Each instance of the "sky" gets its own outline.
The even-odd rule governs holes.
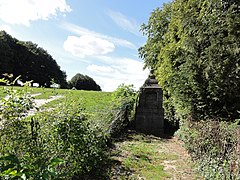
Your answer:
[[[140,27],[143,23],[147,23],[151,12],[158,7],[162,7],[163,3],[166,3],[170,0],[0,0],[0,30],[4,30],[11,35],[21,41],[31,41],[37,44],[48,52],[56,61],[61,68],[67,75],[67,80],[71,80],[72,77],[78,73],[90,76],[100,85],[103,91],[113,91],[122,83],[134,85],[136,89],[142,86],[149,73],[149,69],[143,70],[143,60],[139,58],[138,49],[146,43],[147,38],[143,36]]]

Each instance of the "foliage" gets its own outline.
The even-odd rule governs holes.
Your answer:
[[[164,37],[166,33],[168,30],[169,23],[171,18],[171,3],[167,3],[169,4],[163,4],[163,9],[157,8],[152,12],[150,18],[149,16],[148,24],[144,24],[141,26],[141,30],[146,37],[148,38],[146,44],[139,48],[139,53],[140,57],[144,59],[145,68],[147,67],[150,69],[154,69],[156,68],[158,56],[161,50],[161,49],[164,45]]]
[[[2,74],[6,73],[14,75],[14,80],[17,76],[21,75],[22,82],[30,81],[32,80],[35,82],[40,84],[40,86],[50,87],[52,78],[56,83],[61,85],[62,88],[66,88],[67,85],[66,80],[66,73],[61,70],[59,66],[49,53],[45,50],[37,45],[31,42],[26,42],[20,41],[12,37],[4,31],[0,31],[0,78],[3,78]]]
[[[1,105],[0,134],[0,162],[1,166],[0,171],[0,177],[3,177],[5,179],[13,178],[18,179],[27,179],[31,178],[36,179],[49,179],[52,177],[58,177],[54,170],[56,165],[58,165],[61,161],[56,159],[53,157],[46,156],[44,153],[44,145],[47,143],[39,143],[38,131],[39,129],[39,123],[32,119],[26,118],[27,113],[30,109],[34,107],[33,100],[29,94],[26,94],[25,89],[19,90],[15,90],[12,88],[5,88],[8,95],[6,98],[1,98]],[[3,79],[2,81],[8,82]]]
[[[240,168],[238,165],[240,162],[239,156],[237,151],[239,138],[237,135],[237,131],[239,131],[237,125],[238,122],[230,124],[226,122],[212,121],[208,120],[208,121],[193,122],[189,121],[182,124],[180,131],[176,134],[184,141],[187,149],[191,154],[192,158],[198,162],[199,171],[201,172],[206,179],[237,179],[240,174]]]
[[[78,90],[90,90],[101,91],[101,89],[99,85],[97,85],[95,81],[90,77],[86,75],[83,75],[79,73],[77,73],[71,80],[69,83],[70,88],[74,87],[75,88]]]
[[[231,171],[232,163],[237,163],[237,153],[234,149],[237,143],[235,130],[236,124],[229,124],[226,122],[217,122],[216,120],[232,122],[236,119],[239,119],[240,101],[240,70],[239,66],[240,62],[240,33],[239,29],[240,25],[240,1],[234,0],[229,1],[225,0],[175,0],[172,2],[164,5],[162,9],[157,8],[151,15],[147,25],[142,25],[142,31],[148,38],[147,43],[139,49],[140,56],[145,60],[145,66],[154,70],[160,85],[163,89],[164,97],[164,105],[166,117],[171,120],[180,120],[181,126],[179,133],[183,139],[187,148],[192,155],[199,163],[200,169],[204,174],[205,178],[210,179],[230,179],[238,177],[239,169],[234,173]]]
[[[113,92],[113,100],[116,101],[120,102],[120,104],[123,104],[125,106],[129,106],[129,110],[131,111],[133,110],[136,99],[137,93],[135,89],[134,90],[134,85],[130,84],[132,85],[120,84],[117,89]]]
[[[128,85],[122,84],[118,86],[118,87],[113,93],[112,95],[113,99],[113,104],[116,106],[113,106],[113,112],[114,112],[112,116],[113,116],[109,131],[111,137],[118,137],[124,132],[131,122],[132,119],[133,121],[134,115],[134,108],[137,96],[137,92],[134,90],[134,86],[132,85]]]
[[[31,117],[27,117],[26,113],[30,108],[34,108],[31,96],[25,96],[27,89],[15,90],[12,88],[7,88],[8,97],[16,97],[7,99],[1,98],[0,140],[0,176],[4,179],[71,179],[73,176],[79,178],[91,173],[96,174],[102,165],[106,156],[105,151],[106,144],[105,140],[105,136],[88,121],[88,118],[78,100],[76,101],[69,97],[63,102],[53,109],[48,111],[41,112]]]
[[[142,31],[148,38],[147,42],[139,51],[141,56],[144,60],[146,66],[154,69],[159,83],[164,91],[165,99],[164,104],[167,114],[173,118],[183,119],[190,118],[194,120],[201,119],[227,118],[231,120],[239,117],[240,101],[240,78],[239,63],[240,65],[239,53],[240,31],[238,30],[240,26],[240,16],[239,1],[214,0],[210,1],[206,0],[191,0],[187,1],[183,0],[176,0],[171,3],[164,5],[162,9],[157,9],[151,14],[148,24],[142,26]]]
[[[97,168],[101,167],[100,163],[101,164],[105,158],[105,139],[103,134],[97,129],[91,125],[78,100],[74,101],[75,100],[71,98],[67,98],[61,105],[57,107],[51,112],[47,112],[43,115],[38,116],[39,120],[42,119],[46,119],[44,124],[49,131],[49,124],[53,124],[50,133],[54,133],[54,138],[56,142],[55,146],[58,146],[56,150],[56,155],[66,162],[61,166],[60,172],[64,173],[68,172],[68,177],[77,176],[82,176],[92,172],[97,171]]]
[[[6,96],[1,98],[1,106],[0,110],[2,126],[3,124],[4,126],[8,124],[14,123],[14,121],[18,120],[18,121],[26,115],[27,111],[33,108],[34,107],[33,100],[30,94],[31,93],[25,93],[25,89],[23,89],[19,91],[15,90],[11,87],[12,88],[8,88],[4,87],[3,92]],[[8,83],[8,80],[2,79],[0,79],[0,82],[4,82],[3,83],[7,82],[9,86],[10,85],[12,85],[16,82],[15,81],[12,83]]]

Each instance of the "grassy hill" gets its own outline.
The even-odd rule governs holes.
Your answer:
[[[87,113],[90,120],[99,121],[104,121],[105,123],[109,123],[109,112],[108,112],[111,107],[114,106],[112,95],[112,92],[89,91],[79,90],[59,89],[47,88],[25,87],[20,87],[14,86],[10,87],[4,86],[0,86],[0,98],[7,96],[7,93],[3,91],[6,88],[12,88],[15,90],[25,91],[29,93],[34,96],[34,99],[42,100],[46,100],[52,97],[59,96],[63,97],[43,104],[41,108],[53,108],[67,100],[71,99],[73,101],[78,101],[80,104],[81,108],[83,108],[85,112],[86,113]],[[102,126],[107,125],[102,122]]]

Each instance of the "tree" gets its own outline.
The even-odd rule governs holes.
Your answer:
[[[240,2],[236,0],[226,1],[228,0],[187,0],[176,0],[166,5],[161,9],[156,9],[151,15],[148,24],[143,26],[142,30],[148,37],[147,43],[139,50],[141,56],[145,62],[145,66],[154,69],[158,80],[163,89],[166,98],[165,105],[170,113],[174,108],[174,113],[170,114],[180,118],[200,119],[215,118],[221,118],[234,119],[239,117],[240,103],[240,70],[239,66],[240,62]]]
[[[95,81],[90,77],[86,75],[83,75],[79,73],[77,73],[71,80],[69,83],[70,85],[70,87],[74,87],[78,90],[88,90],[101,91],[101,89],[99,85],[97,85]]]
[[[161,49],[164,45],[164,37],[168,29],[168,27],[171,17],[171,10],[172,6],[171,3],[167,3],[169,4],[164,4],[162,9],[158,8],[152,12],[147,24],[148,25],[144,24],[141,26],[141,30],[143,33],[143,35],[146,35],[148,39],[147,40],[146,44],[139,48],[139,53],[140,57],[144,59],[145,68],[155,69],[155,67],[158,61],[158,56],[161,51]]]
[[[29,42],[20,41],[14,38],[13,38],[4,31],[0,31],[0,78],[2,78],[2,74],[7,73],[12,73],[16,77],[21,75],[21,81],[32,81],[40,84],[40,86],[50,87],[52,78],[56,83],[60,84],[61,87],[64,88],[67,86],[66,77],[66,72],[62,71],[56,62],[48,52],[42,48],[37,46],[39,45]]]

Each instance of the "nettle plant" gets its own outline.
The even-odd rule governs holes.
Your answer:
[[[0,179],[70,179],[73,177],[84,177],[84,175],[94,172],[100,167],[105,158],[105,151],[106,143],[103,135],[91,126],[87,116],[79,101],[72,98],[66,99],[55,108],[49,110],[36,112],[33,116],[28,116],[28,111],[33,108],[36,108],[32,96],[27,93],[28,89],[27,86],[16,90],[10,86],[3,89],[7,96],[0,99],[1,108],[0,111]],[[10,82],[2,78],[1,82],[5,82],[8,86],[15,84]]]

